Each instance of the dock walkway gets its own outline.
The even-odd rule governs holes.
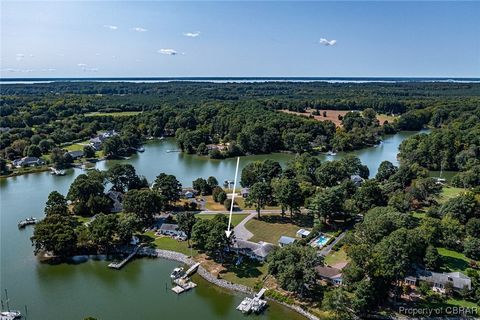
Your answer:
[[[119,262],[113,262],[108,265],[109,268],[111,268],[119,270],[135,256],[139,250],[141,246],[139,245],[134,248],[134,249],[126,258]]]

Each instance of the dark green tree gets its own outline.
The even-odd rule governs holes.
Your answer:
[[[35,254],[37,254],[41,251],[51,252],[55,255],[62,257],[72,256],[75,253],[77,240],[75,232],[75,221],[72,217],[56,214],[47,215],[47,216],[36,224],[34,230],[33,235],[31,238],[33,245],[35,248]]]
[[[56,191],[53,191],[49,194],[44,211],[46,216],[56,214],[58,215],[67,216],[69,213],[67,201],[63,195]]]
[[[247,197],[245,202],[247,206],[254,206],[257,213],[258,218],[260,218],[260,213],[261,209],[264,209],[267,204],[272,202],[272,188],[268,183],[264,182],[256,182],[250,189],[250,191]]]
[[[157,176],[155,180],[153,185],[153,189],[156,190],[165,197],[169,204],[172,204],[180,200],[180,194],[182,190],[182,186],[175,176],[162,173]]]
[[[187,236],[187,240],[189,241],[192,235],[192,231],[193,227],[197,221],[197,220],[194,213],[190,212],[182,212],[177,214],[177,219],[179,230],[183,231],[186,235]]]
[[[147,226],[153,221],[154,215],[160,212],[160,210],[164,209],[166,205],[166,198],[154,191],[149,189],[144,189],[140,190],[132,189],[127,192],[124,197],[123,204],[123,212],[129,212],[134,213],[142,222],[144,226]]]

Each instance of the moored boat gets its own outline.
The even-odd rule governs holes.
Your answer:
[[[173,280],[177,279],[183,276],[184,272],[184,271],[183,267],[176,267],[178,268],[174,268],[170,276]]]
[[[28,225],[36,224],[37,223],[37,219],[33,217],[32,217],[19,221],[18,226],[18,228],[23,228]]]
[[[12,310],[10,311],[4,311],[0,312],[0,320],[12,320],[21,319],[22,317],[22,313],[21,315],[20,311]]]

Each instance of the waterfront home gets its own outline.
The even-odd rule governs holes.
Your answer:
[[[197,191],[193,189],[189,188],[184,188],[186,189],[182,189],[181,193],[181,197],[182,196],[187,199],[191,199],[195,197],[197,195]]]
[[[249,188],[242,188],[241,191],[241,195],[243,198],[247,198],[249,194],[250,190]]]
[[[35,166],[42,165],[45,163],[42,159],[35,157],[24,157],[22,158],[13,160],[12,163],[13,166],[18,168],[22,167],[31,166]]]
[[[301,229],[296,232],[296,236],[300,238],[306,238],[311,232],[307,230],[303,229]]]
[[[281,236],[278,242],[278,243],[280,247],[284,247],[294,243],[296,240],[296,239],[291,237],[285,236]]]
[[[350,179],[357,187],[361,185],[364,181],[364,180],[361,176],[357,175],[352,175],[351,174]]]
[[[93,138],[90,139],[90,144],[94,150],[99,151],[102,147],[103,142],[108,138],[118,135],[118,134],[115,130],[111,130],[102,133]]]
[[[113,201],[113,205],[110,211],[110,212],[115,213],[121,212],[123,209],[123,204],[122,206],[123,199],[123,195],[122,193],[117,191],[112,190],[108,192],[107,193],[106,195]]]
[[[65,157],[68,154],[73,160],[83,157],[84,153],[82,150],[76,150],[72,151],[69,151],[64,154]]]
[[[343,281],[342,276],[342,271],[339,269],[331,267],[325,266],[316,266],[315,270],[318,276],[323,280],[335,286],[337,286],[341,285]]]
[[[229,249],[229,250],[248,257],[255,260],[260,261],[265,261],[266,257],[276,248],[273,244],[265,242],[260,241],[259,243],[252,242],[250,241],[237,239],[234,243]]]
[[[178,225],[176,224],[163,223],[160,227],[157,232],[158,234],[170,236],[174,237],[178,237],[184,239],[186,239],[186,234],[182,231],[178,229]]]
[[[438,292],[444,294],[447,286],[450,285],[453,290],[459,291],[465,288],[471,291],[471,279],[467,276],[460,272],[440,273],[424,270],[417,270],[415,274],[407,276],[404,280],[404,283],[414,288],[418,285],[419,281],[425,281],[431,286],[433,291]]]
[[[222,144],[207,144],[206,146],[207,150],[211,151],[212,150],[224,151],[227,147],[226,145]]]

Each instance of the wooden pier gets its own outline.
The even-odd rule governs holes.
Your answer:
[[[136,246],[135,248],[126,258],[119,262],[113,262],[108,265],[109,268],[117,269],[118,270],[120,269],[132,259],[138,252],[141,246],[139,245],[140,246]]]

